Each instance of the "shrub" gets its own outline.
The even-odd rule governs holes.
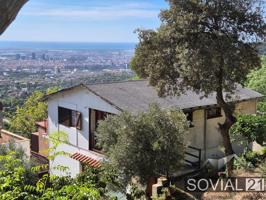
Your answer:
[[[243,144],[246,148],[250,142],[252,142],[256,141],[258,144],[263,145],[263,141],[264,143],[266,139],[266,118],[263,114],[263,116],[251,115],[240,115],[237,119],[237,121],[232,127],[230,130],[230,133],[234,141]]]
[[[108,116],[106,120],[100,122],[97,132],[99,141],[107,157],[108,161],[105,166],[107,168],[114,169],[118,175],[118,181],[124,187],[120,190],[124,192],[126,185],[130,184],[132,177],[138,177],[141,184],[147,185],[148,181],[153,177],[164,175],[166,176],[179,169],[183,159],[185,146],[184,141],[184,137],[188,130],[188,123],[185,114],[177,109],[163,110],[156,105],[151,105],[148,111],[136,115],[130,113],[124,112],[119,115],[113,116]]]
[[[104,200],[111,199],[105,194],[107,193],[102,193],[101,188],[99,188],[98,180],[95,180],[93,176],[90,181],[90,177],[86,177],[86,181],[85,179],[79,180],[75,178],[68,177],[64,177],[50,176],[46,174],[41,178],[32,183],[26,173],[26,169],[24,165],[22,160],[16,158],[16,153],[10,151],[5,155],[1,155],[0,158],[1,167],[0,168],[0,199],[15,199],[28,200],[39,199],[44,200],[49,199],[53,200],[60,199],[64,200],[71,199],[77,200],[98,199],[96,200],[106,199]],[[32,168],[33,172],[36,170]],[[38,166],[33,168],[39,168]],[[38,176],[35,174],[36,178]]]

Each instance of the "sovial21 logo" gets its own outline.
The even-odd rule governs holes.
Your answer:
[[[217,179],[205,178],[187,178],[185,181],[185,190],[188,192],[207,192],[205,191],[212,192],[265,192],[265,179],[261,177],[233,177],[229,178],[221,178]]]

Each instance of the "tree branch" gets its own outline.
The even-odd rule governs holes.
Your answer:
[[[0,35],[2,35],[2,34],[12,22],[16,17],[19,11],[22,7],[28,0],[0,0]]]

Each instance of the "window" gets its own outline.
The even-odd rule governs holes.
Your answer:
[[[184,111],[184,113],[186,116],[187,120],[189,123],[189,127],[194,127],[193,122],[193,111]]]
[[[74,127],[80,130],[82,129],[82,116],[80,112],[76,111],[61,107],[58,107],[58,123],[68,127]]]
[[[217,118],[222,116],[221,112],[221,108],[220,107],[216,107],[214,108],[210,108],[206,109],[207,115],[207,119],[216,118]]]
[[[106,112],[93,109],[91,109],[89,110],[90,116],[90,125],[89,123],[90,129],[90,143],[89,145],[91,150],[101,151],[101,147],[98,145],[97,144],[97,135],[96,131],[99,124],[99,121],[104,120],[107,116],[111,114],[111,113]]]

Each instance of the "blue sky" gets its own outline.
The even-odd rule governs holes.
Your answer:
[[[0,38],[0,40],[4,41],[57,41],[80,42],[137,42],[137,35],[133,33],[136,28],[155,28],[159,26],[160,22],[158,16],[160,9],[167,7],[167,3],[163,0],[30,0],[23,8],[15,20]]]

